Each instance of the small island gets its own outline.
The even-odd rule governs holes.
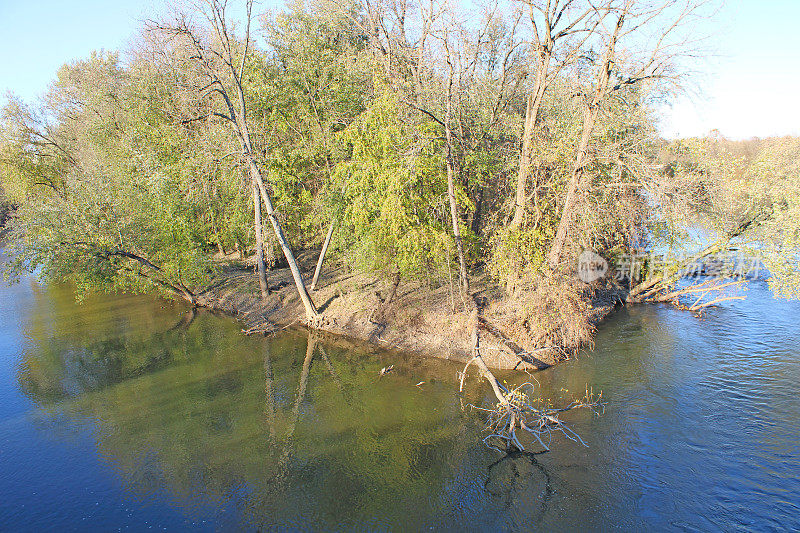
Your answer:
[[[645,346],[671,347],[690,360],[701,350],[697,335],[674,348],[685,331],[702,331],[727,344],[708,348],[724,370],[727,353],[735,355],[744,338],[728,338],[754,310],[786,304],[782,315],[750,332],[757,337],[768,330],[781,347],[800,295],[800,137],[730,139],[717,130],[699,136],[667,136],[662,127],[665,102],[675,102],[698,85],[694,61],[706,52],[699,33],[713,26],[716,6],[704,1],[575,0],[455,3],[312,1],[267,11],[252,1],[208,0],[149,15],[124,50],[95,52],[64,64],[35,103],[9,93],[0,113],[0,262],[6,281],[20,282],[6,297],[30,303],[16,312],[31,323],[5,326],[22,354],[13,395],[24,394],[51,424],[54,409],[70,420],[97,420],[100,450],[127,476],[145,475],[140,454],[151,449],[170,497],[192,501],[196,475],[210,477],[206,502],[233,501],[259,509],[258,520],[228,524],[217,516],[214,528],[383,528],[444,526],[430,508],[419,522],[376,518],[405,485],[420,502],[453,475],[444,445],[465,465],[486,453],[501,455],[502,482],[487,480],[484,489],[495,496],[509,479],[541,479],[543,499],[554,498],[550,468],[540,454],[593,447],[592,422],[607,409],[626,409],[608,398],[601,361],[583,362],[587,354],[614,348],[638,360],[637,379],[650,383]],[[320,444],[320,455],[354,474],[345,484],[356,493],[390,473],[403,482],[380,484],[381,501],[360,508],[357,522],[337,522],[335,510],[291,523],[296,496],[273,501],[272,487],[257,480],[266,469],[293,483],[304,475],[293,461],[295,451],[320,476],[325,471],[302,436]],[[610,362],[611,391],[638,406],[619,362]],[[528,529],[522,522],[501,522],[489,511],[479,528]],[[262,499],[258,504],[231,496],[235,477]],[[161,421],[150,433],[132,410],[138,404]],[[213,459],[197,458],[181,435],[194,437]],[[308,483],[320,501],[336,497],[326,483]],[[174,404],[187,419],[176,425],[160,400]],[[708,399],[686,410],[727,412]],[[350,464],[344,447],[370,459],[358,468]],[[411,425],[395,435],[387,410]],[[70,314],[78,322],[47,341],[47,327],[58,333]],[[98,309],[107,306],[119,327],[105,325]],[[239,455],[224,447],[240,441],[254,447]],[[371,447],[396,461],[388,473]],[[275,523],[264,517],[269,504],[281,508]],[[734,386],[720,378],[714,392],[722,396]],[[416,467],[428,460],[442,464],[422,471],[417,484]],[[327,383],[312,393],[315,368]],[[587,371],[563,378],[570,364]],[[629,337],[625,323],[647,333]],[[705,373],[705,362],[683,363]],[[319,416],[319,429],[302,420]],[[800,475],[795,464],[780,475]],[[671,402],[682,396],[667,385]],[[269,445],[249,439],[269,435]]]

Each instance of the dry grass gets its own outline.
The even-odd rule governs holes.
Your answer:
[[[539,275],[493,306],[491,316],[501,327],[504,333],[526,350],[531,351],[547,347],[556,348],[556,360],[565,358],[580,348],[592,344],[595,329],[592,300],[596,289],[575,278],[565,277],[554,277]]]

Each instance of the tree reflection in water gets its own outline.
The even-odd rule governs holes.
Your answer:
[[[92,304],[76,310],[73,302],[45,302],[61,314],[71,307],[79,328],[60,323],[56,332],[35,323],[28,328],[33,343],[17,376],[27,394],[41,406],[40,427],[54,435],[68,425],[76,429],[90,427],[98,450],[130,492],[146,500],[167,498],[188,513],[226,511],[230,526],[267,528],[283,525],[424,526],[440,494],[449,488],[478,439],[475,421],[462,413],[455,398],[457,365],[387,353],[370,353],[354,345],[321,340],[313,334],[286,333],[272,339],[242,337],[237,324],[202,311],[189,311],[176,322],[174,313],[145,313],[146,302],[134,298],[112,308]],[[380,367],[395,364],[391,378],[378,379]]]
[[[533,452],[513,451],[508,453],[487,467],[488,475],[484,485],[485,492],[500,501],[505,509],[513,516],[517,517],[521,516],[521,522],[534,526],[541,523],[548,509],[548,505],[554,494],[553,484],[550,475],[545,466],[538,462],[536,456],[547,452]],[[535,494],[535,500],[530,499]]]

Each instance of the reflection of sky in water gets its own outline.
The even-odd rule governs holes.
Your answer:
[[[26,310],[32,306],[33,298],[31,290],[23,286],[18,285],[9,287],[0,279],[0,406],[0,421],[22,414],[31,407],[31,402],[25,397],[20,395],[16,385],[17,363],[20,354],[25,348],[26,341],[22,329],[22,322]]]
[[[0,309],[0,440],[0,523],[27,530],[59,526],[75,529],[143,528],[150,525],[172,529],[217,529],[273,527],[368,529],[525,529],[760,528],[798,526],[800,482],[800,354],[795,342],[799,303],[772,299],[762,284],[752,284],[747,302],[730,302],[698,319],[667,306],[641,306],[622,311],[601,327],[595,352],[536,375],[546,397],[558,398],[566,387],[579,395],[587,384],[603,391],[609,407],[601,419],[577,411],[565,415],[590,446],[558,442],[550,454],[501,457],[480,444],[480,413],[461,411],[455,379],[460,365],[365,351],[348,345],[315,342],[309,352],[307,337],[293,332],[270,340],[241,336],[237,323],[200,311],[194,319],[183,307],[139,297],[93,297],[78,307],[67,289],[42,290],[25,283],[0,289],[0,300],[16,304]],[[464,402],[479,404],[490,399],[488,389],[470,377]],[[379,380],[378,371],[394,363],[395,372]]]

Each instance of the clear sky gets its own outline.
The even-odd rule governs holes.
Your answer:
[[[4,94],[8,89],[29,101],[43,92],[61,65],[73,59],[85,57],[93,50],[101,49],[112,50],[123,48],[148,9],[152,10],[157,4],[151,0],[0,0],[0,89]]]
[[[695,82],[698,93],[680,100],[663,112],[662,132],[669,136],[687,136],[703,134],[716,128],[729,138],[793,134],[800,135],[800,28],[800,0],[729,0],[716,19],[703,27],[705,33],[711,34],[710,47],[716,50],[716,54],[707,58],[700,67],[702,73]],[[43,92],[60,65],[73,59],[84,57],[96,49],[114,50],[123,48],[145,18],[163,9],[166,0],[0,0],[0,92],[11,91],[29,101]],[[280,6],[280,0],[262,0],[259,8]]]
[[[719,129],[725,136],[736,139],[791,134],[800,136],[800,20],[800,0],[729,0],[714,20],[701,28],[711,35],[709,43],[717,52],[707,59],[702,67],[703,73],[697,80],[699,90],[702,94],[683,99],[665,111],[663,133],[672,136],[689,136],[707,133],[710,129]]]

